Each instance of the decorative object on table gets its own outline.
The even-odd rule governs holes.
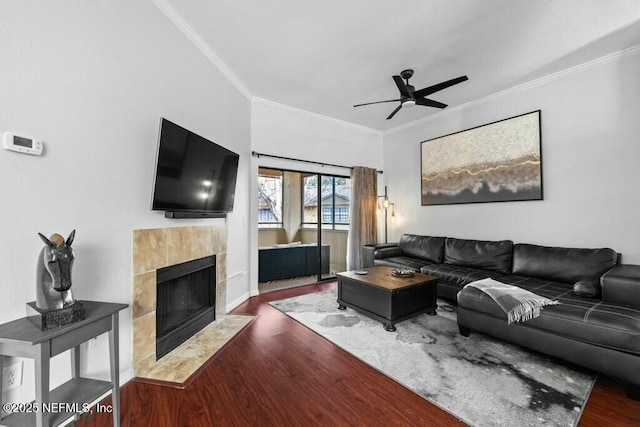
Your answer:
[[[412,277],[416,274],[413,270],[402,268],[396,268],[398,269],[393,269],[391,272],[392,275],[396,277]]]
[[[543,200],[542,183],[540,110],[532,112],[422,142],[421,147],[421,197],[423,206],[432,205],[509,201]]]
[[[39,255],[37,266],[36,301],[27,304],[28,317],[35,324],[43,330],[85,319],[85,310],[83,304],[75,300],[71,292],[72,280],[72,269],[75,256],[71,246],[75,236],[74,229],[66,240],[60,235],[55,232],[49,239],[40,233],[37,233],[45,244]]]

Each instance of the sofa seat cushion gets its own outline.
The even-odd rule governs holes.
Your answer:
[[[596,298],[582,297],[575,295],[570,284],[560,282],[546,281],[542,279],[511,275],[503,277],[502,282],[516,285],[542,296],[560,301],[560,305],[548,306],[543,309],[539,317],[516,325],[507,326],[507,317],[503,310],[486,294],[473,287],[465,288],[458,293],[457,300],[460,307],[504,319],[506,327],[530,327],[572,339],[617,350],[640,355],[640,311],[622,306],[607,304]],[[474,325],[466,325],[472,329]]]
[[[439,281],[450,285],[454,285],[460,288],[473,281],[488,278],[492,278],[499,281],[504,276],[500,273],[495,271],[484,270],[468,267],[445,264],[429,264],[424,266],[420,270],[421,273],[428,274],[438,277]]]
[[[394,256],[386,258],[379,259],[375,259],[374,264],[376,266],[387,266],[397,268],[405,268],[410,269],[417,272],[420,272],[421,267],[428,263],[426,261],[410,257],[402,256]]]

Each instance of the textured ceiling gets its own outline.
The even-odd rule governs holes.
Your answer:
[[[379,130],[387,130],[441,111],[427,106],[401,110],[392,120],[384,120],[397,104],[391,103],[354,108],[354,104],[398,98],[398,91],[391,77],[408,67],[416,71],[410,82],[418,89],[463,75],[470,77],[468,81],[434,94],[430,98],[455,107],[562,69],[640,44],[640,0],[325,0],[321,1],[299,0],[153,0],[184,31],[200,42],[200,49],[211,52],[228,76],[249,95]]]

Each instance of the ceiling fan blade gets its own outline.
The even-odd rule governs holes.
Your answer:
[[[412,97],[412,94],[402,79],[402,77],[394,74],[393,78],[401,94],[407,97]]]
[[[442,109],[447,107],[447,104],[445,104],[432,100],[424,98],[418,98],[420,99],[416,99],[416,104],[419,105],[433,107]]]
[[[460,76],[462,77],[455,78],[432,86],[424,88],[414,92],[414,97],[424,97],[444,89],[462,82],[468,80],[468,76]]]
[[[399,99],[395,99],[393,100],[379,101],[367,103],[359,104],[353,106],[355,107],[382,103],[395,102],[402,101]]]
[[[401,104],[385,119],[387,120],[391,119],[402,107],[402,104]]]

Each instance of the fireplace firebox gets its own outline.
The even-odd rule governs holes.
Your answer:
[[[216,256],[210,256],[163,268],[157,270],[156,334],[156,359],[159,359],[168,353],[215,319],[216,269]]]

